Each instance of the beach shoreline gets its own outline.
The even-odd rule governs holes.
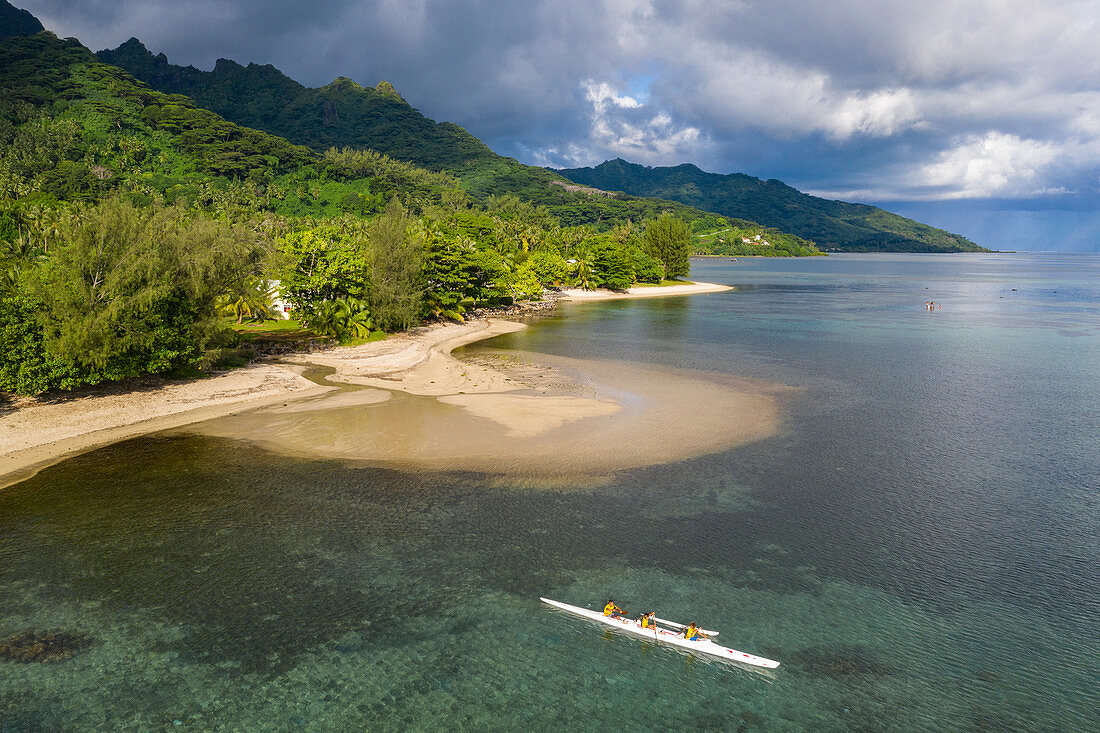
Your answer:
[[[465,384],[448,353],[461,345],[523,328],[518,322],[477,320],[462,324],[434,324],[356,347],[335,347],[324,351],[294,353],[197,380],[175,380],[150,376],[139,380],[140,386],[127,390],[128,384],[89,389],[71,397],[37,400],[30,399],[0,414],[0,489],[26,479],[44,468],[62,460],[119,441],[229,415],[322,395],[340,390],[338,384],[320,385],[302,376],[309,366],[333,367],[337,370],[330,381],[379,385],[391,389],[404,389],[403,381],[423,370],[431,362],[441,365],[451,379],[442,383],[458,391]]]
[[[630,288],[624,291],[615,291],[600,289],[588,291],[577,288],[568,289],[561,291],[561,299],[571,301],[592,301],[599,300],[632,299],[678,295],[690,295],[723,292],[734,290],[732,286],[709,283],[690,283],[682,285],[647,286]]]
[[[435,398],[502,425],[510,437],[530,437],[575,420],[615,413],[619,408],[606,400],[582,399],[572,395],[527,394],[532,391],[500,369],[470,366],[451,355],[452,349],[527,327],[512,320],[482,319],[461,324],[439,323],[413,329],[377,342],[288,355],[198,380],[143,379],[138,390],[124,384],[89,390],[65,399],[29,400],[0,413],[0,489],[25,480],[53,463],[121,440],[266,408],[277,410],[308,399],[321,407],[384,401],[391,391]],[[562,300],[585,301],[697,294],[731,290],[726,286],[695,282],[690,285],[632,289],[624,293],[605,291],[564,291]],[[302,372],[311,367],[327,367],[334,370],[322,384],[307,379]],[[377,394],[329,395],[350,388],[373,390]]]

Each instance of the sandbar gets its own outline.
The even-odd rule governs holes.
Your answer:
[[[734,290],[732,286],[710,283],[691,283],[682,285],[633,287],[623,291],[614,291],[605,289],[585,290],[578,288],[567,289],[560,292],[563,300],[582,301],[646,298],[668,296],[701,294],[723,292]]]
[[[505,321],[474,321],[464,324],[436,324],[356,347],[341,347],[311,354],[300,354],[276,363],[263,362],[196,380],[176,380],[152,377],[89,389],[61,397],[21,398],[0,408],[0,489],[26,479],[47,466],[86,451],[136,436],[176,428],[230,414],[268,406],[293,413],[315,411],[354,403],[363,404],[388,399],[390,392],[327,395],[322,402],[312,399],[340,390],[338,384],[318,384],[302,376],[308,366],[341,366],[338,372],[351,383],[359,379],[392,388],[407,378],[414,386],[420,378],[457,393],[471,388],[460,364],[445,354],[464,343],[523,328],[522,324]],[[439,373],[439,380],[430,379],[430,375]],[[306,398],[301,405],[291,403]]]
[[[494,372],[493,383],[509,379],[508,390],[439,395],[395,390],[390,400],[354,408],[335,409],[291,416],[261,409],[189,426],[188,432],[251,442],[271,451],[294,456],[337,459],[414,470],[466,470],[506,476],[557,480],[604,476],[621,470],[678,461],[723,450],[774,435],[780,427],[780,400],[791,388],[765,382],[630,363],[586,360],[507,350],[507,359],[496,365],[482,359],[464,365],[468,374]]]

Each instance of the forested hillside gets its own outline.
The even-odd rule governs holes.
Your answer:
[[[877,207],[823,199],[805,194],[777,180],[764,181],[744,174],[723,175],[704,172],[692,164],[669,167],[648,167],[617,159],[592,168],[580,168],[557,171],[576,183],[608,190],[673,200],[708,211],[752,220],[815,241],[819,246],[847,251],[886,251],[953,252],[986,250],[961,236],[896,215]]]
[[[221,58],[211,72],[170,64],[164,54],[153,55],[138,39],[131,39],[118,48],[97,53],[101,60],[123,68],[161,92],[183,94],[230,120],[272,133],[319,151],[336,147],[368,148],[434,171],[445,171],[459,179],[464,190],[476,199],[512,194],[533,205],[545,207],[564,226],[592,225],[603,231],[628,220],[639,222],[669,211],[694,224],[697,230],[709,228],[704,210],[658,197],[637,197],[627,193],[614,196],[573,192],[561,184],[569,183],[557,172],[526,165],[499,155],[458,125],[434,122],[409,105],[389,83],[381,82],[375,88],[361,86],[343,76],[319,89],[305,87],[269,65],[242,65]],[[811,241],[781,253],[816,254]]]
[[[332,147],[370,148],[431,170],[453,169],[484,165],[498,157],[485,145],[457,125],[433,122],[411,107],[384,81],[375,88],[361,86],[342,76],[322,88],[307,88],[270,66],[251,63],[245,66],[220,58],[211,72],[170,64],[164,54],[153,55],[134,37],[116,49],[97,52],[102,61],[122,68],[159,91],[188,95],[198,104],[242,125],[261,129],[322,152]]]
[[[320,151],[330,146],[366,147],[433,170],[446,170],[460,179],[465,189],[475,197],[512,193],[533,204],[545,206],[565,224],[607,226],[609,222],[650,217],[663,210],[674,210],[679,216],[696,221],[701,210],[752,222],[836,249],[854,251],[970,251],[983,249],[964,238],[890,213],[875,207],[814,198],[776,181],[763,181],[740,173],[726,176],[706,173],[691,165],[668,168],[651,168],[613,160],[593,169],[548,170],[531,167],[498,155],[458,125],[434,122],[406,103],[385,81],[374,88],[360,86],[344,76],[317,90],[302,86],[271,66],[243,65],[221,59],[210,72],[170,64],[162,53],[155,56],[134,38],[116,49],[98,52],[101,59],[122,67],[161,91],[186,94],[230,120],[265,130]],[[608,191],[620,192],[618,196],[567,197],[561,179]],[[668,202],[678,202],[686,208],[671,209]]]
[[[45,29],[39,20],[26,10],[18,9],[4,1],[0,3],[0,39],[20,35],[32,35]]]

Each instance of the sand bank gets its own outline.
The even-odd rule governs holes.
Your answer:
[[[686,295],[722,292],[733,290],[732,286],[709,283],[692,283],[683,285],[639,287],[630,288],[622,292],[603,289],[588,291],[576,288],[561,291],[563,299],[575,301],[646,298],[679,295]]]
[[[327,381],[392,389],[420,395],[447,395],[476,392],[498,392],[514,388],[506,376],[488,369],[472,369],[450,355],[452,350],[466,344],[526,328],[522,323],[502,320],[481,320],[458,324],[436,324],[393,335],[385,340],[354,347],[341,347],[291,358],[299,363],[332,367],[336,371]]]
[[[666,463],[711,453],[772,435],[779,429],[779,399],[789,388],[767,383],[632,364],[572,359],[510,351],[499,366],[477,366],[496,373],[495,380],[512,379],[508,391],[442,395],[427,395],[393,390],[389,400],[368,405],[288,415],[264,408],[190,426],[187,431],[253,442],[269,450],[304,457],[321,457],[396,467],[435,470],[466,470],[544,479],[603,475],[623,469]],[[543,379],[553,386],[541,387]]]
[[[521,324],[504,321],[478,321],[466,324],[433,325],[357,347],[341,347],[286,360],[290,363],[260,363],[200,380],[173,380],[151,377],[142,380],[81,391],[74,396],[49,399],[23,399],[0,411],[0,488],[25,479],[47,465],[88,450],[139,435],[175,428],[241,411],[267,406],[287,414],[366,404],[389,398],[389,391],[339,392],[338,385],[319,385],[302,376],[305,366],[334,366],[341,380],[401,389],[405,379],[413,389],[422,381],[428,386],[438,382],[440,394],[473,390],[477,380],[468,379],[460,364],[447,355],[451,350],[468,342],[523,328]]]

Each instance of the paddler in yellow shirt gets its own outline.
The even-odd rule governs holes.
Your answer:
[[[692,641],[705,640],[707,638],[700,630],[694,622],[691,622],[685,630],[684,635],[685,639]]]
[[[612,618],[619,618],[623,612],[621,608],[616,605],[613,599],[609,599],[606,604],[603,610],[603,615]]]

